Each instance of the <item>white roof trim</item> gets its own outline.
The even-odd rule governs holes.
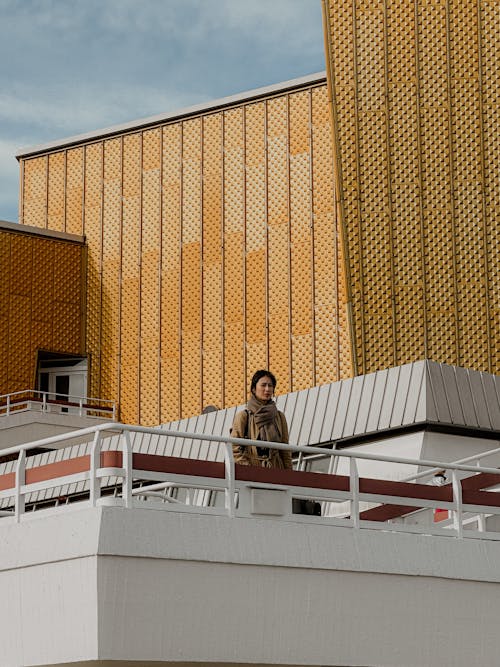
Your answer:
[[[59,140],[21,149],[16,154],[16,159],[31,157],[39,154],[109,137],[115,135],[129,132],[200,114],[211,112],[221,108],[237,105],[264,97],[274,96],[298,88],[318,84],[326,81],[326,72],[322,71],[302,77],[290,80],[269,86],[246,91],[235,95],[213,100],[171,112],[152,116],[113,126],[73,136]]]

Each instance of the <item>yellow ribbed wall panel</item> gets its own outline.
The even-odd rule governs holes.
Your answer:
[[[84,248],[82,244],[54,240],[17,232],[0,229],[0,343],[0,394],[34,388],[36,370],[37,352],[41,350],[61,353],[82,354],[84,347],[82,336],[82,301],[84,297]]]
[[[48,163],[47,226],[51,230],[61,231],[65,231],[65,195],[66,173],[66,157],[65,153],[55,153],[49,156]]]
[[[219,406],[224,404],[223,393],[223,328],[222,324],[223,302],[223,265],[221,249],[223,242],[223,171],[225,151],[223,141],[224,116],[220,113],[203,118],[203,243],[202,250],[203,272],[203,302],[202,306],[203,318],[203,361],[202,406],[212,405]]]
[[[0,394],[5,394],[8,390],[8,357],[9,351],[8,338],[9,316],[9,281],[4,278],[0,283]],[[5,276],[10,276],[10,236],[4,233],[0,233],[0,275]]]
[[[161,421],[166,422],[178,418],[181,413],[180,393],[181,381],[180,351],[181,347],[180,315],[181,309],[181,243],[182,225],[182,124],[174,124],[163,128],[162,172],[163,176],[162,193],[162,230],[161,293],[161,380],[160,384],[161,398]]]
[[[101,362],[102,304],[102,245],[103,223],[103,144],[94,144],[86,147],[85,152],[85,191],[84,232],[88,245],[87,286],[87,351],[90,357],[90,366],[91,370],[88,390],[91,396],[100,397],[102,373]]]
[[[225,391],[224,396],[226,404],[237,404],[245,399],[245,354],[244,350],[245,334],[244,324],[245,314],[245,262],[244,258],[245,240],[245,166],[244,115],[242,108],[225,111],[224,118],[224,280],[224,382]],[[239,367],[240,372],[234,371]]]
[[[245,271],[245,296],[246,369],[245,389],[249,386],[253,372],[257,369],[268,367],[269,357],[267,319],[268,279],[267,268],[267,219],[266,136],[266,105],[264,101],[246,106],[245,112],[245,130],[246,144],[245,148],[246,166],[245,194],[246,214],[245,247],[246,252]]]
[[[291,300],[291,351],[292,379],[291,390],[296,391],[315,385],[314,353],[314,307],[313,284],[314,265],[313,258],[313,236],[311,170],[311,99],[309,90],[289,96],[289,114],[290,234],[290,278]]]
[[[66,224],[66,232],[82,235],[83,207],[84,203],[83,199],[84,189],[84,149],[81,147],[67,150],[66,157],[65,220]]]
[[[500,107],[498,103],[499,77],[500,19],[500,4],[496,2],[483,2],[480,6],[482,68],[482,96],[484,153],[483,167],[484,179],[483,202],[486,211],[484,229],[486,252],[486,271],[489,299],[489,334],[491,341],[492,366],[497,372],[500,367],[500,192],[498,176],[500,172]]]
[[[315,343],[315,383],[320,384],[350,376],[352,371],[350,356],[350,342],[347,326],[345,307],[346,293],[342,283],[343,269],[340,260],[335,208],[333,167],[331,147],[331,128],[327,102],[327,92],[325,87],[313,89],[311,96],[311,147],[312,173],[311,177],[314,247],[314,303]]]
[[[327,50],[327,71],[332,94],[335,176],[344,251],[356,373],[364,373],[426,357],[440,361],[499,373],[498,229],[499,203],[498,159],[500,3],[481,0],[428,1],[392,0],[374,1],[324,0]]]
[[[136,133],[123,138],[123,186],[121,274],[122,278],[120,294],[120,395],[119,399],[121,420],[129,422],[139,422],[139,382],[140,364],[139,360],[140,344],[140,255],[141,194],[142,148],[141,135]]]
[[[345,309],[346,295],[341,271],[333,190],[331,132],[325,84],[319,83],[208,113],[52,152],[65,164],[64,200],[65,230],[85,234],[88,245],[87,292],[87,350],[91,358],[91,389],[120,402],[120,419],[127,422],[158,423],[197,413],[209,403],[222,407],[243,402],[254,370],[270,365],[278,377],[280,393],[350,376],[351,366]],[[48,167],[47,156],[24,159],[23,223],[34,224],[45,209],[33,200],[41,194]]]
[[[183,127],[182,226],[182,267],[181,330],[182,334],[181,363],[181,396],[182,414],[195,414],[201,410],[202,359],[201,293],[202,281],[201,250],[202,211],[202,123],[200,117],[185,122]]]
[[[26,224],[43,228],[47,227],[47,178],[48,156],[41,156],[24,161],[22,193],[22,203],[21,210],[23,218],[22,221]]]
[[[118,395],[119,391],[120,310],[121,247],[122,187],[122,140],[118,138],[104,142],[103,189],[102,292],[101,347],[101,386],[100,393],[102,398],[109,399]]]
[[[160,370],[160,304],[161,216],[161,180],[162,134],[161,129],[157,128],[143,133],[143,150],[142,220],[141,255],[141,307],[140,420],[144,423],[160,423],[160,394],[159,390]]]
[[[268,302],[269,324],[269,365],[280,380],[280,391],[286,392],[291,390],[291,374],[290,283],[289,159],[288,96],[271,100],[267,104],[267,187],[268,253]]]

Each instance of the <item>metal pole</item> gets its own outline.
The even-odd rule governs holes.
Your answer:
[[[101,437],[101,432],[96,430],[93,442],[90,457],[90,503],[92,507],[95,507],[100,496],[100,479],[97,478],[97,472],[100,467]]]
[[[233,452],[231,443],[226,443],[224,456],[225,458],[225,476],[227,484],[225,491],[225,505],[229,517],[235,517],[235,469]]]
[[[20,522],[20,517],[25,511],[25,497],[22,488],[25,484],[25,474],[26,450],[22,449],[19,454],[16,466],[15,485],[15,512],[16,522]]]
[[[456,470],[452,471],[452,479],[453,499],[455,504],[455,508],[453,516],[453,524],[459,538],[463,538],[463,521],[462,498],[462,490],[461,483]]]
[[[351,517],[352,523],[354,528],[360,528],[359,505],[359,477],[356,459],[351,457],[350,462],[350,485],[351,501],[350,499]]]
[[[123,431],[121,440],[123,448],[122,453],[123,458],[122,463],[125,473],[122,484],[122,495],[125,507],[128,508],[132,506],[132,481],[133,459],[132,444],[131,446],[130,433],[127,431]]]

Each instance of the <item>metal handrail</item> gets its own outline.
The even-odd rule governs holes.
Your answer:
[[[31,389],[27,389],[0,395],[0,416],[3,410],[4,416],[9,416],[13,411],[18,412],[21,405],[26,404],[26,407],[32,401],[42,402],[42,412],[47,411],[47,405],[57,405],[61,407],[74,407],[79,408],[79,413],[81,417],[85,411],[109,413],[112,419],[116,419],[116,402],[111,400],[93,397],[86,397],[77,395]],[[64,396],[64,399],[54,398],[57,396]]]
[[[451,464],[465,464],[471,461],[479,462],[482,459],[495,454],[500,454],[500,448],[496,448],[491,450],[487,450],[478,454],[468,456],[450,463],[442,464],[441,468],[437,468],[420,472],[404,478],[399,481],[409,482],[417,480],[439,472],[446,469],[453,469]]]
[[[90,480],[90,505],[97,506],[100,496],[100,479],[102,475],[99,471],[101,467],[100,456],[103,434],[120,433],[119,441],[123,451],[122,468],[113,470],[113,474],[122,478],[122,499],[125,507],[131,507],[133,495],[140,495],[140,491],[132,490],[132,447],[130,433],[156,434],[161,436],[212,442],[224,445],[225,483],[225,508],[230,517],[235,516],[235,467],[232,445],[269,447],[275,449],[296,452],[325,454],[350,460],[349,473],[350,482],[349,489],[350,514],[353,528],[361,527],[359,505],[360,501],[359,476],[357,465],[357,460],[364,460],[422,466],[440,469],[446,468],[453,471],[452,502],[445,503],[452,508],[455,514],[454,526],[457,536],[463,536],[461,519],[463,512],[460,482],[456,473],[460,471],[475,473],[492,473],[500,476],[500,470],[495,468],[475,466],[459,463],[444,463],[439,461],[389,456],[364,452],[358,452],[346,450],[326,450],[322,448],[214,435],[193,433],[155,427],[134,426],[110,422],[44,438],[2,450],[2,455],[18,454],[15,476],[15,488],[13,493],[15,500],[15,515],[18,521],[24,512],[25,496],[31,489],[25,488],[26,452],[31,449],[45,447],[66,442],[69,447],[72,440],[86,435],[93,436],[90,470],[86,478]]]

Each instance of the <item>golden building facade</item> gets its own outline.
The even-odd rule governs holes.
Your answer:
[[[339,226],[343,234],[355,373],[360,374],[424,358],[496,373],[500,372],[499,235],[500,211],[500,2],[492,0],[323,0],[327,69],[331,94]]]
[[[89,395],[118,401],[122,421],[155,424],[198,413],[208,404],[223,407],[244,402],[251,373],[258,367],[270,367],[278,377],[280,394],[425,358],[495,373],[500,373],[499,240],[500,198],[500,103],[500,2],[493,0],[323,0],[328,87],[324,77],[314,76],[199,107],[52,144],[21,154],[21,222],[40,228],[85,235],[87,247],[85,349],[90,361]]]
[[[25,224],[84,235],[88,246],[86,329],[86,348],[90,361],[90,395],[118,401],[121,421],[155,424],[198,413],[207,405],[223,407],[244,402],[251,374],[259,367],[270,367],[278,377],[280,394],[348,377],[352,374],[341,251],[336,224],[331,133],[326,81],[318,76],[285,87],[262,90],[244,99],[232,100],[170,118],[69,142],[21,155],[21,221]]]
[[[37,362],[38,353],[42,351],[74,355],[84,354],[84,302],[85,248],[83,242],[72,241],[42,236],[15,224],[0,223],[0,395],[33,388],[36,382]]]

